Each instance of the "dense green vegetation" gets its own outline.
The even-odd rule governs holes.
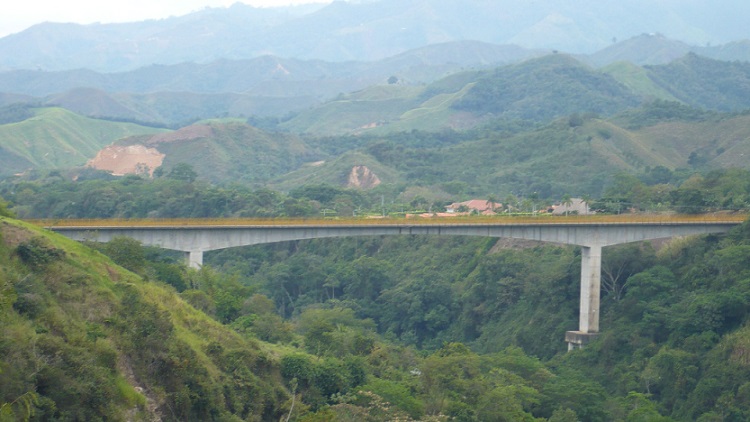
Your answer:
[[[548,418],[552,420],[654,420],[660,414],[679,420],[708,420],[719,415],[730,421],[747,418],[744,339],[750,293],[745,283],[750,231],[746,225],[725,239],[713,237],[675,242],[657,252],[647,246],[629,245],[606,250],[603,264],[603,338],[583,351],[565,355],[561,333],[576,326],[578,259],[575,248],[496,249],[491,240],[412,237],[327,240],[234,249],[207,255],[209,266],[198,272],[188,271],[169,256],[122,237],[100,248],[121,265],[158,284],[146,284],[109,266],[83,247],[5,222],[3,226],[3,374],[9,382],[3,392],[3,412],[42,418],[122,418],[123,412],[157,412],[167,420],[188,418],[217,419],[228,413],[270,420],[287,413],[297,420],[377,420],[396,418],[476,420]],[[158,288],[159,281],[173,287],[187,303],[247,338],[231,346],[225,334],[218,342],[194,332],[200,319]],[[732,180],[747,180],[747,173],[706,175],[704,186],[716,188]],[[301,190],[293,195],[330,199],[340,193],[331,187]],[[252,345],[259,340],[278,344],[276,359]],[[77,394],[78,406],[71,408],[68,394]],[[216,370],[233,373],[225,382]],[[275,398],[254,392],[277,391]],[[238,374],[238,367],[254,369]]]
[[[481,77],[463,98],[453,106],[460,110],[467,110],[480,114],[491,114],[511,119],[545,121],[574,113],[587,113],[610,114],[638,104],[638,98],[608,75],[600,73],[588,68],[571,57],[563,55],[553,55],[512,66],[498,68],[494,73]]]
[[[225,412],[267,420],[289,413],[296,420],[381,420],[391,418],[478,420],[655,420],[661,413],[663,420],[745,420],[750,409],[745,398],[749,373],[744,357],[749,292],[746,280],[750,227],[746,224],[728,236],[676,241],[657,251],[646,245],[628,245],[605,250],[602,337],[584,350],[565,354],[561,334],[577,325],[577,250],[537,245],[529,249],[496,249],[490,240],[408,237],[325,240],[230,250],[208,256],[211,265],[196,273],[174,263],[170,257],[123,238],[100,247],[117,262],[151,280],[150,284],[119,270],[86,249],[54,236],[41,235],[7,220],[3,224],[3,340],[2,371],[6,381],[1,400],[16,414],[32,413],[33,418],[119,418],[128,409],[143,414],[154,411],[169,421],[187,418],[218,419]],[[189,311],[158,280],[170,285],[198,311]],[[71,407],[63,394],[77,394],[83,406]],[[246,340],[234,339],[218,323],[232,328]],[[202,318],[202,312],[216,320],[214,327]]]
[[[750,154],[750,115],[741,111],[749,106],[743,94],[747,70],[743,64],[719,62],[692,55],[668,65],[653,66],[614,76],[590,68],[568,56],[556,54],[496,69],[457,73],[425,86],[384,85],[342,95],[335,101],[283,119],[258,116],[209,120],[170,133],[167,138],[153,140],[150,135],[163,130],[124,123],[83,117],[60,108],[34,108],[27,105],[6,106],[0,130],[0,174],[9,175],[35,169],[58,169],[84,165],[105,145],[114,142],[125,145],[140,143],[155,147],[166,155],[162,172],[168,172],[179,163],[191,164],[201,180],[222,184],[232,180],[289,191],[305,183],[345,186],[353,166],[367,165],[392,192],[416,185],[436,193],[434,200],[446,196],[442,184],[459,182],[468,185],[465,195],[528,196],[559,197],[565,194],[599,196],[616,172],[638,173],[661,165],[669,169],[748,168],[743,154]],[[302,137],[273,130],[305,133]],[[132,121],[145,120],[145,112]],[[96,102],[77,97],[80,103]]]
[[[447,204],[464,199],[475,192],[468,183],[459,180],[438,184],[439,178],[432,180],[440,191],[398,185],[384,186],[368,191],[342,188],[326,184],[302,185],[286,193],[238,184],[222,186],[211,185],[200,181],[191,166],[181,163],[160,178],[148,179],[133,175],[118,179],[104,172],[89,170],[77,173],[77,181],[68,180],[65,174],[56,171],[45,174],[36,174],[0,182],[0,192],[13,206],[5,206],[22,218],[154,218],[263,217],[342,217],[388,214],[398,218],[408,212],[442,211]],[[614,174],[610,179],[594,181],[603,193],[600,197],[590,197],[592,209],[599,212],[615,213],[632,212],[666,212],[693,213],[747,210],[750,206],[750,171],[741,169],[698,171],[685,169],[673,171],[657,165],[635,175],[623,172]],[[534,182],[533,175],[513,175],[506,182],[529,187],[508,195],[482,194],[481,198],[495,197],[517,212],[543,211],[566,195],[556,196],[554,192],[565,192],[562,181],[548,181]],[[376,154],[395,157],[399,160],[409,157],[409,151],[396,151],[393,144],[373,144]],[[418,171],[422,168],[414,165],[412,171]]]
[[[148,419],[157,412],[168,420],[225,419],[231,415],[241,418],[279,419],[288,393],[277,383],[278,366],[256,342],[242,338],[189,306],[164,287],[148,282],[118,267],[86,247],[4,218],[0,222],[0,351],[0,369],[3,381],[0,385],[0,418],[13,421],[12,415],[22,420],[107,420]]]
[[[145,247],[125,237],[94,247],[134,274],[125,272],[85,247],[5,219],[0,240],[3,330],[0,369],[8,381],[0,396],[3,412],[40,419],[124,419],[123,414],[158,414],[165,420],[241,418],[307,420],[378,420],[400,418],[422,420],[715,420],[743,420],[750,415],[746,381],[750,374],[744,358],[750,294],[747,283],[750,236],[749,222],[727,236],[677,240],[656,249],[645,243],[605,248],[602,276],[602,336],[583,351],[568,354],[561,335],[577,326],[579,255],[577,248],[521,244],[514,247],[483,238],[392,237],[305,241],[208,252],[205,268],[189,271],[171,254]],[[155,181],[132,177],[114,179],[93,171],[71,183],[58,175],[2,185],[13,206],[2,213],[89,212],[85,217],[119,216],[127,197],[132,216],[152,216],[170,209],[174,216],[285,215],[292,209],[315,213],[334,203],[375,207],[378,200],[360,192],[327,186],[303,186],[285,195],[271,191],[202,185],[190,167],[183,164]],[[683,206],[746,207],[750,196],[750,174],[745,170],[715,171],[690,176],[654,167],[639,176],[619,174],[598,205],[622,209]],[[86,201],[86,206],[59,207],[64,201]],[[72,407],[71,393],[86,405]],[[666,192],[664,185],[685,179]]]
[[[681,101],[693,106],[720,111],[732,111],[748,109],[747,101],[750,96],[750,65],[746,62],[724,62],[707,59],[692,53],[681,59],[662,66],[646,67],[650,72],[651,79],[664,88]]]
[[[20,103],[16,103],[0,108],[0,125],[20,122],[35,116],[29,105]]]
[[[3,141],[0,147],[0,161],[8,164],[0,169],[0,177],[27,170],[28,166],[46,168],[67,168],[84,165],[88,159],[93,158],[100,149],[116,140],[127,136],[158,133],[158,129],[139,126],[131,123],[110,122],[81,116],[61,108],[33,108],[33,117],[18,121],[23,109],[17,110],[15,122],[0,125],[0,137]]]
[[[265,132],[248,125],[232,121],[226,122],[209,122],[205,125],[210,132],[211,136],[189,137],[179,142],[167,142],[156,145],[160,152],[166,154],[162,170],[167,172],[180,163],[191,163],[195,170],[204,179],[218,184],[229,180],[240,183],[261,183],[281,174],[285,174],[307,162],[317,159],[320,155],[313,152],[297,137],[285,134],[277,134]]]
[[[91,170],[80,173],[77,182],[69,181],[59,172],[53,172],[38,179],[18,180],[14,183],[2,183],[2,195],[17,204],[12,208],[21,218],[168,218],[189,217],[193,218],[210,217],[295,217],[319,215],[326,209],[351,214],[351,209],[372,203],[372,198],[358,191],[324,186],[310,190],[302,189],[291,192],[291,196],[264,188],[254,189],[245,185],[214,186],[195,180],[196,174],[189,165],[179,164],[163,177],[152,180],[133,175],[115,179],[107,173]]]
[[[345,327],[363,327],[361,322],[341,322],[347,313],[373,323],[372,329],[387,339],[433,352],[423,365],[438,356],[446,358],[455,354],[458,341],[473,349],[449,366],[463,373],[464,381],[449,378],[452,404],[441,411],[462,420],[485,420],[475,401],[459,394],[463,388],[480,388],[482,382],[491,382],[480,362],[507,359],[511,345],[540,360],[533,373],[542,378],[541,385],[514,380],[515,395],[534,416],[552,418],[555,410],[571,409],[583,420],[655,420],[660,413],[678,420],[711,420],[722,415],[727,420],[744,420],[750,411],[744,398],[749,371],[744,358],[750,294],[747,283],[748,224],[724,238],[712,237],[674,241],[657,251],[648,245],[625,245],[604,250],[602,338],[584,351],[566,354],[560,336],[565,330],[577,327],[579,263],[575,248],[541,247],[492,250],[493,242],[483,239],[404,238],[323,240],[276,246],[238,249],[210,254],[207,260],[218,268],[235,273],[276,303],[276,310],[303,325],[327,312],[333,320],[321,326],[325,341],[311,343],[313,331],[305,331],[305,346],[316,354],[339,356],[361,343]],[[464,404],[475,413],[460,413]],[[473,372],[473,359],[479,359],[477,372]],[[537,378],[527,373],[526,382]],[[535,371],[552,371],[547,376]]]
[[[602,335],[585,349],[566,354],[563,332],[577,328],[581,255],[578,249],[483,238],[369,237],[302,241],[208,252],[201,270],[186,269],[177,254],[145,247],[126,237],[104,244],[79,245],[12,218],[347,217],[441,211],[447,203],[476,197],[504,203],[506,211],[529,213],[575,195],[590,199],[592,209],[605,213],[645,212],[686,213],[747,211],[750,207],[750,172],[743,154],[750,154],[750,115],[741,112],[743,85],[734,98],[729,81],[743,81],[747,68],[690,56],[667,67],[647,67],[631,78],[644,92],[658,85],[661,99],[633,108],[640,98],[609,76],[559,54],[503,69],[455,74],[425,88],[375,88],[339,97],[336,102],[289,120],[287,128],[331,127],[331,134],[375,119],[406,131],[388,132],[385,125],[358,135],[303,136],[266,132],[236,119],[206,121],[158,145],[168,156],[153,178],[113,175],[88,168],[30,170],[0,182],[0,420],[257,420],[594,421],[747,420],[750,416],[750,330],[750,221],[725,236],[711,236],[605,248],[602,269]],[[7,173],[39,167],[78,164],[105,142],[131,134],[122,144],[145,142],[156,129],[83,118],[63,110],[12,106],[0,111],[1,166]],[[73,132],[81,144],[75,160],[38,154],[34,136],[52,136],[53,145],[67,145]],[[382,183],[370,190],[346,187],[354,166],[366,166]],[[472,130],[457,130],[430,123],[472,114]],[[659,80],[672,71],[680,77],[680,88]],[[279,129],[279,121],[251,118],[252,122]],[[717,74],[712,86],[698,81]]]

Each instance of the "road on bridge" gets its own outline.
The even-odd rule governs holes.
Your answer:
[[[188,226],[207,227],[226,226],[230,227],[275,226],[312,226],[395,225],[399,226],[422,225],[537,225],[564,225],[579,224],[583,225],[600,224],[708,224],[740,223],[748,219],[748,214],[741,213],[689,214],[631,214],[609,215],[565,216],[538,215],[534,216],[466,216],[426,218],[422,217],[396,218],[388,217],[382,218],[334,218],[330,219],[314,218],[198,218],[188,219],[184,218],[174,219],[55,219],[29,220],[31,222],[44,227],[95,227],[99,228],[110,227],[183,227]]]

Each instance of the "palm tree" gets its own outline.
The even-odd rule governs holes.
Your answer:
[[[561,204],[565,206],[565,216],[567,216],[569,211],[569,209],[573,202],[571,197],[569,194],[565,194],[562,198]]]
[[[584,214],[587,215],[589,214],[589,203],[590,203],[592,199],[590,195],[586,194],[583,194],[581,198],[583,202],[584,206]]]
[[[490,194],[487,199],[486,204],[493,213],[494,213],[494,208],[497,201],[497,199],[495,195],[494,194]]]
[[[516,205],[518,209],[518,205],[519,201],[512,193],[505,198],[505,203],[504,205],[507,212],[510,212],[512,204],[516,204]],[[517,208],[516,211],[518,211]]]

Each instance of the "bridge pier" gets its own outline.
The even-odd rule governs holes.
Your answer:
[[[202,268],[203,262],[203,251],[197,250],[199,251],[184,251],[185,261],[187,266],[191,268],[198,269]]]
[[[580,348],[593,339],[599,334],[599,321],[601,278],[601,261],[602,247],[599,245],[581,246],[581,276],[580,297],[579,330],[566,332],[565,339],[568,344],[568,350]]]

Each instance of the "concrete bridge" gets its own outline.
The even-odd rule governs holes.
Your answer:
[[[566,332],[569,350],[584,345],[599,333],[600,288],[602,248],[607,246],[655,239],[726,232],[744,221],[746,216],[678,216],[662,217],[641,215],[628,217],[609,216],[595,217],[541,217],[520,219],[506,218],[492,218],[471,220],[458,218],[431,220],[321,220],[317,221],[291,220],[270,220],[264,221],[242,220],[175,220],[171,221],[121,220],[78,221],[67,220],[44,224],[48,228],[75,240],[107,242],[118,236],[132,237],[143,244],[184,252],[189,266],[198,268],[202,265],[204,252],[234,247],[297,240],[350,236],[419,235],[476,236],[523,239],[580,246],[582,250],[579,330]]]

